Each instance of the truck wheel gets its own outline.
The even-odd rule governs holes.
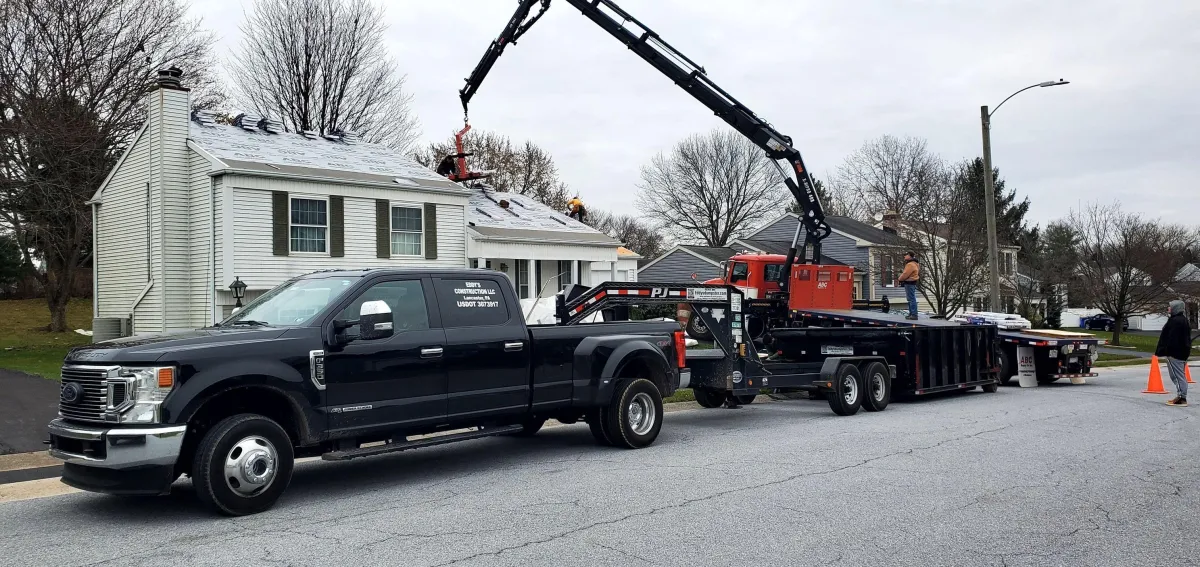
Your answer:
[[[602,411],[603,425],[612,444],[618,447],[635,449],[644,447],[653,443],[660,431],[663,417],[663,408],[660,392],[654,383],[646,379],[634,379],[618,383],[614,404]]]
[[[741,405],[748,405],[753,403],[756,399],[758,395],[745,395],[741,396],[735,396],[736,401]]]
[[[725,392],[721,391],[711,390],[703,388],[693,388],[694,396],[698,404],[705,408],[716,408],[721,406],[725,402],[726,396]]]
[[[603,407],[589,411],[586,417],[586,421],[594,438],[599,445],[606,446],[612,446],[612,442],[609,439],[606,431],[603,425],[605,420],[605,415],[606,411]]]
[[[207,432],[198,446],[191,475],[199,500],[206,506],[222,514],[233,516],[249,515],[267,510],[274,504],[290,483],[294,464],[292,444],[286,432],[274,421],[262,416],[253,414],[240,414],[222,420]]]
[[[837,415],[846,416],[855,414],[861,406],[864,388],[861,374],[855,366],[850,364],[843,364],[838,368],[833,381],[833,390],[827,393],[827,399],[831,408]]]
[[[686,327],[686,332],[690,337],[699,341],[709,341],[713,340],[713,335],[710,329],[707,328],[696,312],[693,311],[689,317]]]
[[[863,382],[865,386],[865,396],[861,407],[868,411],[883,411],[890,402],[892,386],[890,372],[887,366],[877,360],[866,365],[863,370]]]
[[[999,379],[999,384],[1007,385],[1015,374],[1013,360],[1014,354],[1010,354],[1007,347],[1002,346],[997,349],[1000,364]]]
[[[994,393],[998,391],[998,383],[993,382],[985,385],[981,386],[981,389],[986,393]]]

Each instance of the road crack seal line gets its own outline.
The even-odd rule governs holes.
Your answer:
[[[822,471],[796,474],[780,479],[749,486],[734,488],[722,491],[703,497],[688,499],[677,503],[651,509],[647,511],[631,513],[618,518],[594,522],[540,539],[532,540],[491,551],[480,552],[468,556],[437,564],[433,567],[446,567],[482,557],[497,557],[507,552],[519,550],[528,547],[548,543],[587,531],[593,528],[621,523],[630,519],[649,516],[662,512],[685,507],[691,504],[715,499],[732,494],[784,484],[795,480],[832,474],[859,467],[877,461],[895,456],[912,453],[916,451],[933,449],[949,443],[971,439],[988,433],[992,433],[1010,428],[1013,424],[1003,426],[949,439],[927,446],[910,448],[867,459],[856,463]]]

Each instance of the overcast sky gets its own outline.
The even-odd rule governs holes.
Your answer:
[[[701,66],[718,84],[794,140],[814,174],[823,177],[866,140],[886,134],[926,137],[932,150],[951,160],[981,155],[979,105],[995,105],[1019,87],[1062,77],[1071,85],[1026,91],[1005,104],[993,117],[993,161],[1008,185],[1032,200],[1031,220],[1040,223],[1065,216],[1082,202],[1120,200],[1127,208],[1169,221],[1195,224],[1200,205],[1200,111],[1191,99],[1200,94],[1200,0],[1117,1],[791,0],[620,0],[620,5]],[[471,125],[535,142],[552,152],[564,180],[592,207],[631,213],[641,165],[683,137],[725,124],[562,0],[555,0],[549,11],[517,45],[508,48],[471,104]],[[386,0],[389,48],[406,74],[425,140],[443,139],[462,125],[457,89],[517,6],[515,0]],[[221,37],[217,52],[228,59],[240,40],[238,27],[249,0],[193,0],[193,12]]]

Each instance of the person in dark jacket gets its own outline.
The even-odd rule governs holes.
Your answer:
[[[1192,337],[1190,327],[1186,317],[1184,302],[1179,300],[1170,301],[1168,309],[1169,318],[1162,329],[1155,353],[1159,357],[1163,357],[1167,360],[1169,375],[1177,390],[1177,396],[1166,404],[1174,406],[1187,406],[1187,383],[1185,374],[1186,364],[1190,354]]]

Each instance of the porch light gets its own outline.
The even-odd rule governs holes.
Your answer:
[[[235,281],[228,286],[236,300],[235,307],[240,309],[243,306],[241,301],[244,297],[247,286],[244,282],[240,281],[240,278],[235,276]]]

